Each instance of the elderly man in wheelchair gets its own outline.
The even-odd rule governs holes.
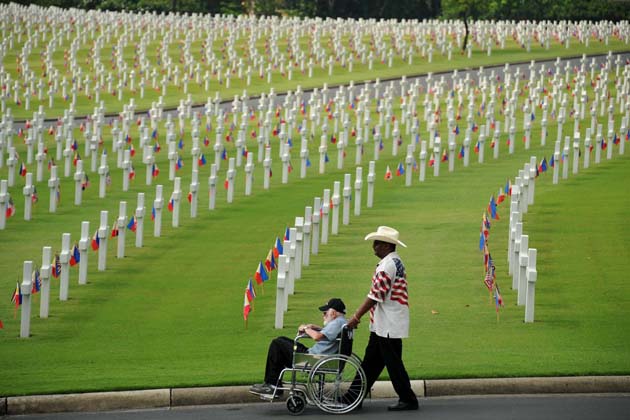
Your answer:
[[[308,402],[329,413],[348,413],[360,405],[365,394],[366,382],[360,359],[352,353],[352,330],[346,328],[345,305],[341,299],[333,298],[318,309],[323,313],[324,326],[320,327],[312,324],[299,325],[297,338],[279,337],[271,341],[268,351],[264,383],[254,385],[250,388],[250,392],[258,395],[263,399],[271,401],[283,395],[288,390],[287,407],[291,414],[301,414]],[[305,338],[311,338],[317,342],[310,349],[299,341]]]

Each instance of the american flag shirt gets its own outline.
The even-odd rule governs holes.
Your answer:
[[[408,338],[409,326],[409,312],[406,274],[404,266],[397,252],[392,252],[379,261],[372,279],[372,286],[367,297],[377,302],[370,310],[370,331],[375,332],[378,336],[388,338]]]

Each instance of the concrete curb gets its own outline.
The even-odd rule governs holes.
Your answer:
[[[607,393],[630,392],[630,376],[620,376],[604,377],[587,376],[583,377],[548,377],[514,378],[470,379],[440,380],[426,380],[426,396],[471,395],[506,394],[576,393]]]
[[[206,387],[87,393],[79,394],[42,395],[11,397],[0,397],[0,415],[18,415],[42,413],[129,410],[134,409],[164,408],[199,405],[252,403],[262,401],[248,392],[249,386],[231,386],[229,387]],[[586,376],[582,377],[554,377],[424,380],[411,380],[412,387],[419,397],[427,397],[469,395],[590,393],[630,393],[630,376]],[[390,381],[379,381],[374,384],[371,394],[371,398],[397,398]]]
[[[398,398],[396,393],[391,382],[389,381],[377,381],[373,386],[371,390],[371,397],[380,399],[383,398]],[[425,397],[425,380],[412,380],[411,385],[413,390],[418,397]]]
[[[247,403],[260,402],[261,398],[248,392],[250,386],[234,386],[230,387],[212,387],[182,388],[172,389],[171,394],[171,407],[195,405],[202,405],[242,403]]]
[[[11,415],[62,412],[101,411],[170,407],[170,389],[165,389],[151,390],[89,393],[79,394],[47,395],[15,397],[8,397],[6,414]]]

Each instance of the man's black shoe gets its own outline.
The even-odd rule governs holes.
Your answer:
[[[391,406],[388,406],[388,411],[401,411],[418,410],[419,406],[417,401],[409,402],[404,402],[400,401],[396,404]]]

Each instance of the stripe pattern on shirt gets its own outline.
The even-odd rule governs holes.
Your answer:
[[[371,295],[381,302],[384,302],[389,299],[403,305],[408,306],[408,297],[406,275],[404,265],[400,259],[394,258],[393,261],[396,267],[395,275],[393,281],[386,271],[379,271],[375,273],[372,279],[372,286],[370,292]],[[373,306],[370,310],[370,321],[374,322],[374,313],[375,307]]]

